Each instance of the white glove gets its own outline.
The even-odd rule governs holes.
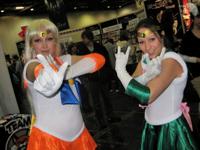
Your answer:
[[[161,69],[161,62],[163,58],[165,52],[165,48],[163,48],[160,55],[155,58],[154,57],[151,61],[148,54],[147,53],[142,56],[141,64],[144,71],[144,73],[140,76],[135,78],[137,81],[144,85],[149,81],[156,77],[159,73],[160,75]]]
[[[121,52],[121,48],[122,47],[118,46],[118,49],[116,54],[115,55],[116,60],[115,64],[115,68],[116,72],[118,72],[122,70],[126,70],[126,66],[127,64],[130,51],[131,47],[129,46],[127,49],[126,53]]]
[[[159,74],[159,72],[154,72],[153,68],[151,71],[146,72],[139,76],[134,78],[135,80],[144,85],[145,85],[151,80]]]
[[[118,46],[118,50],[116,54],[115,55],[116,58],[115,69],[117,73],[117,75],[125,89],[126,89],[129,83],[132,78],[127,72],[126,70],[126,66],[128,59],[131,47],[130,46],[128,47],[126,52],[125,55],[122,51],[121,53],[121,47]]]
[[[40,71],[38,76],[34,82],[34,88],[39,92],[46,96],[50,96],[57,92],[57,91],[60,87],[62,85],[66,70],[68,66],[68,63],[66,62],[62,64],[58,70],[59,71],[55,71],[50,65],[53,61],[53,60],[52,56],[47,56],[47,60],[43,55],[39,54],[38,53],[37,57],[40,63],[43,65],[44,69],[43,69]],[[50,60],[52,60],[51,62],[47,62]]]

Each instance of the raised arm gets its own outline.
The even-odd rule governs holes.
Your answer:
[[[97,53],[92,53],[87,55],[81,56],[72,56],[72,60],[74,64],[71,65],[66,73],[65,79],[68,80],[68,79],[76,77],[84,74],[91,73],[92,73],[102,68],[105,63],[105,58],[101,55]]]
[[[151,103],[156,100],[157,97],[170,85],[173,80],[179,76],[180,76],[183,71],[183,70],[180,64],[175,60],[170,58],[170,59],[163,60],[161,66],[161,73],[157,76],[148,82],[146,86],[141,86],[141,88],[144,88],[144,94],[148,95],[148,97],[146,97],[147,102],[145,103]],[[132,92],[131,94],[131,90],[134,86],[134,82],[132,81],[131,81],[128,86],[126,92],[133,96],[135,95]],[[148,92],[145,92],[146,91]]]
[[[118,54],[116,54],[116,70],[118,77],[122,83],[128,95],[136,97],[140,102],[141,103],[145,104],[152,103],[169,85],[176,77],[180,76],[183,71],[183,70],[180,64],[174,59],[167,59],[163,60],[161,64],[161,68],[162,68],[160,73],[150,80],[148,81],[146,85],[136,78],[134,78],[128,74],[125,68],[126,60],[127,54],[125,54],[118,52]]]
[[[35,62],[29,64],[27,68],[26,75],[27,79],[30,81],[34,82],[34,88],[39,92],[46,96],[51,96],[58,91],[63,82],[63,80],[67,80],[87,73],[92,73],[98,70],[104,65],[105,61],[104,57],[102,55],[95,53],[91,53],[93,54],[89,54],[82,57],[77,57],[71,56],[75,58],[77,62],[72,65],[69,66],[67,61],[63,63],[60,60],[61,65],[62,66],[58,67],[53,59],[50,55],[46,57],[45,57],[41,55],[37,55],[38,60],[35,60]]]

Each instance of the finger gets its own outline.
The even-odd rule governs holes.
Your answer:
[[[38,53],[37,57],[40,62],[44,67],[45,69],[50,68],[51,68],[49,62],[48,61],[43,55],[39,54]]]
[[[145,54],[143,54],[141,60],[142,61],[144,61],[145,57]]]
[[[58,75],[63,78],[66,71],[69,65],[66,61],[64,64],[63,63],[59,69]]]
[[[150,64],[151,60],[150,62],[149,54],[147,53],[146,52],[146,57],[145,57],[147,64]]]
[[[52,69],[56,72],[58,71],[58,66],[57,68],[56,63],[51,55],[47,56],[47,59]]]
[[[52,64],[53,63],[55,66],[56,64],[56,63],[53,57],[51,56],[53,55],[49,55],[49,58]]]
[[[117,48],[117,54],[120,54],[121,52],[121,47],[119,45]]]
[[[146,54],[143,54],[142,57],[141,62],[145,64],[147,64],[146,59]]]
[[[151,64],[154,65],[158,64],[157,59],[155,58],[151,60]]]
[[[51,66],[52,63],[50,57],[49,56],[45,56],[46,59],[50,66]]]
[[[129,45],[125,54],[126,56],[130,56],[129,55],[131,48]]]
[[[115,53],[115,57],[118,58],[121,52],[121,47],[119,46],[117,46],[117,52]]]

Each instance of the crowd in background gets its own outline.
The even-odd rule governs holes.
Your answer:
[[[21,112],[23,108],[20,108],[22,105],[23,93],[22,78],[22,74],[24,65],[24,61],[23,54],[20,56],[16,55],[16,54],[11,56],[8,54],[6,54],[5,57],[8,69],[8,70],[10,77],[14,92],[14,93],[16,97],[17,102],[20,109]]]
[[[106,60],[104,67],[100,70],[92,74],[88,74],[80,76],[81,84],[81,88],[83,100],[82,108],[84,113],[89,113],[94,115],[94,120],[97,124],[98,129],[104,128],[108,126],[110,121],[118,121],[122,118],[119,118],[113,113],[112,106],[109,99],[109,92],[112,93],[119,92],[124,93],[124,89],[121,84],[119,80],[115,71],[115,60],[116,62],[115,54],[118,46],[122,47],[121,51],[125,53],[129,45],[131,48],[126,68],[128,73],[131,74],[133,73],[141,56],[141,52],[138,48],[135,40],[130,38],[130,33],[126,30],[121,30],[120,33],[119,40],[115,41],[111,38],[106,39],[103,43],[98,43],[94,40],[94,36],[92,31],[86,30],[81,34],[82,41],[77,43],[70,43],[67,48],[63,52],[63,54],[80,55],[84,55],[92,53],[98,53],[104,56]],[[172,42],[176,42],[172,36],[173,29],[169,31],[168,24],[162,24],[169,41],[168,40],[169,47],[172,47],[178,51],[186,62],[188,67],[190,77],[189,75],[184,97],[184,100],[189,102],[192,101],[199,102],[199,96],[196,88],[199,86],[195,84],[200,84],[200,78],[199,80],[200,73],[199,69],[200,65],[200,13],[195,14],[191,11],[192,25],[188,31],[184,35],[179,44]],[[23,52],[21,56],[16,55],[10,56],[9,54],[5,55],[7,65],[14,91],[19,107],[21,106],[21,99],[25,98],[23,97],[22,74],[24,65]],[[194,84],[192,80],[198,81]],[[113,135],[117,132],[111,131]],[[166,21],[166,19],[165,22],[170,23]]]

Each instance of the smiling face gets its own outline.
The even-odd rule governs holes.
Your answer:
[[[25,45],[25,56],[26,62],[30,60],[31,59],[36,58],[37,53],[38,54],[42,54],[45,55],[45,56],[50,54],[54,57],[55,56],[59,56],[60,54],[60,46],[58,40],[58,30],[54,23],[46,19],[36,19],[38,20],[34,20],[28,27],[26,32]]]
[[[38,33],[40,34],[36,34],[31,40],[31,46],[35,51],[36,54],[42,54],[46,56],[50,54],[53,56],[57,55],[56,54],[57,47],[57,43],[55,38],[53,34],[50,32],[42,31],[40,32]]]
[[[142,53],[148,53],[150,58],[151,59],[152,59],[158,56],[161,52],[163,45],[161,37],[157,34],[153,32],[147,28],[143,27],[142,27],[137,30],[137,37],[140,49],[144,52]]]

